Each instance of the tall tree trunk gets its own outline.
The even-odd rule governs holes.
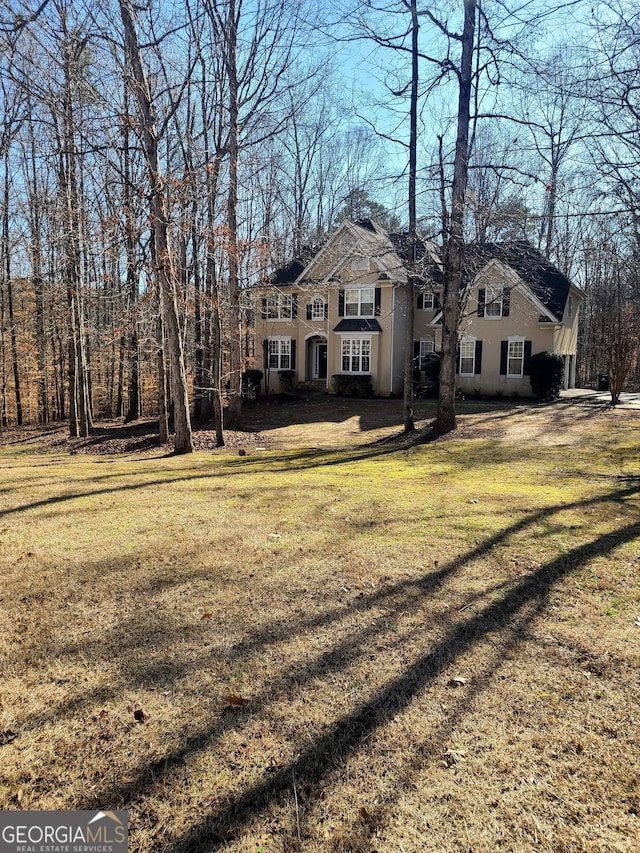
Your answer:
[[[29,161],[26,170],[29,175],[30,187],[29,219],[30,229],[30,250],[32,281],[35,300],[35,329],[38,375],[38,419],[40,423],[47,423],[49,419],[47,350],[45,331],[44,279],[42,269],[41,206],[38,175],[36,163],[36,146],[33,122],[29,119]]]
[[[235,0],[229,0],[226,39],[226,62],[229,90],[229,179],[227,202],[228,257],[229,341],[229,374],[228,427],[236,430],[241,428],[241,374],[242,370],[239,265],[237,234],[239,129],[238,119],[239,113],[238,73],[237,68],[237,27],[238,23]]]
[[[409,209],[409,227],[408,268],[406,292],[406,324],[404,367],[404,433],[411,433],[415,428],[413,402],[413,378],[414,364],[413,347],[415,312],[415,284],[417,232],[416,209],[417,138],[417,109],[419,76],[418,53],[418,38],[419,28],[416,4],[412,2],[409,6],[412,20],[412,67],[410,113],[408,203]]]
[[[158,165],[158,142],[150,89],[143,68],[141,53],[136,31],[134,12],[130,0],[120,0],[120,7],[125,35],[125,48],[134,78],[134,88],[139,110],[142,128],[142,139],[145,152],[151,189],[150,206],[150,215],[155,247],[155,272],[161,294],[161,303],[166,336],[166,342],[171,370],[171,382],[175,427],[174,449],[176,453],[193,452],[193,447],[184,358],[178,318],[175,279],[168,234],[168,208],[163,177]]]
[[[124,207],[126,263],[127,264],[126,279],[129,330],[127,340],[128,394],[125,422],[130,422],[139,418],[141,414],[141,407],[139,381],[139,356],[137,311],[139,290],[138,269],[136,251],[138,242],[134,207],[134,195],[132,183],[130,137],[130,125],[128,111],[128,91],[125,85],[124,99],[125,105],[125,113],[123,121],[123,185]]]
[[[16,422],[19,427],[23,424],[23,415],[18,358],[16,327],[14,312],[9,226],[10,183],[9,162],[10,149],[6,149],[5,158],[3,221],[2,234],[4,273],[9,321],[11,348],[11,356],[14,385],[14,390],[16,410]]]
[[[464,24],[462,38],[462,55],[458,78],[459,86],[457,129],[450,224],[450,235],[446,246],[443,303],[443,319],[439,398],[434,429],[443,434],[456,428],[455,400],[456,366],[461,297],[463,282],[465,194],[468,174],[470,110],[472,83],[472,64],[475,34],[476,0],[464,0]]]

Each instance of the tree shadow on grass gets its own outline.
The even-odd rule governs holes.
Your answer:
[[[453,663],[482,640],[493,638],[502,648],[519,642],[532,620],[545,609],[549,593],[560,580],[589,561],[606,555],[640,535],[640,522],[635,522],[563,553],[502,591],[493,589],[501,595],[481,610],[462,617],[414,663],[390,680],[369,699],[334,721],[322,734],[302,748],[296,758],[217,807],[172,839],[163,839],[162,850],[197,851],[209,849],[220,841],[224,827],[241,833],[253,819],[290,792],[293,778],[299,786],[316,787],[329,779],[336,764],[358,751],[368,736],[388,722]],[[250,714],[255,715],[277,695],[342,670],[362,646],[369,648],[383,625],[383,614],[366,623],[365,615],[381,604],[398,613],[412,611],[450,577],[469,563],[490,552],[493,547],[558,512],[596,504],[601,501],[619,501],[638,491],[634,486],[571,504],[551,507],[532,514],[491,537],[435,572],[376,591],[351,606],[363,616],[358,625],[330,649],[284,671],[280,679],[251,700]],[[110,805],[124,807],[137,801],[147,787],[170,777],[173,768],[210,746],[229,727],[242,725],[243,715],[232,717],[225,713],[191,735],[159,761],[140,765],[133,780],[123,785],[106,786],[77,806],[89,809]],[[346,616],[344,607],[292,623],[270,626],[230,648],[230,657],[243,657],[300,632],[336,622]],[[497,661],[487,667],[481,687],[479,680],[473,690],[486,689]],[[149,671],[134,674],[138,680],[153,675],[153,666]],[[205,657],[194,665],[205,665]],[[462,703],[457,718],[465,711]]]

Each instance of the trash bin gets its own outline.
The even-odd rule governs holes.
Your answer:
[[[609,380],[609,374],[598,374],[598,391],[610,391]]]

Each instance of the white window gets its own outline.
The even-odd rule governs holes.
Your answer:
[[[265,297],[263,314],[266,319],[276,320],[281,319],[292,319],[293,313],[293,297],[289,295],[278,294]]]
[[[433,340],[427,339],[421,339],[419,342],[419,348],[418,367],[420,371],[426,371],[426,363],[430,355],[434,353],[435,349]]]
[[[342,338],[342,373],[370,373],[371,338]]]
[[[459,358],[459,375],[473,376],[475,373],[475,364],[476,342],[474,338],[464,338],[460,341]]]
[[[311,306],[311,312],[310,310],[312,320],[323,320],[325,317],[325,300],[322,296],[317,296],[313,298],[310,304]]]
[[[291,338],[280,337],[268,338],[268,368],[276,370],[287,370],[291,368]]]
[[[485,299],[484,314],[485,318],[501,318],[503,313],[503,308],[502,304],[503,300],[503,291],[501,287],[490,286],[485,289]]]
[[[418,308],[425,310],[433,310],[435,306],[434,292],[426,291],[419,294],[418,299]]]
[[[508,340],[507,361],[507,377],[523,377],[524,353],[524,338],[511,338]]]
[[[345,316],[350,317],[374,317],[375,287],[368,287],[366,288],[349,288],[345,290]]]

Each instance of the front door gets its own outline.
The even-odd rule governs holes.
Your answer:
[[[313,357],[313,379],[326,379],[327,375],[327,344],[322,342],[314,342]]]

